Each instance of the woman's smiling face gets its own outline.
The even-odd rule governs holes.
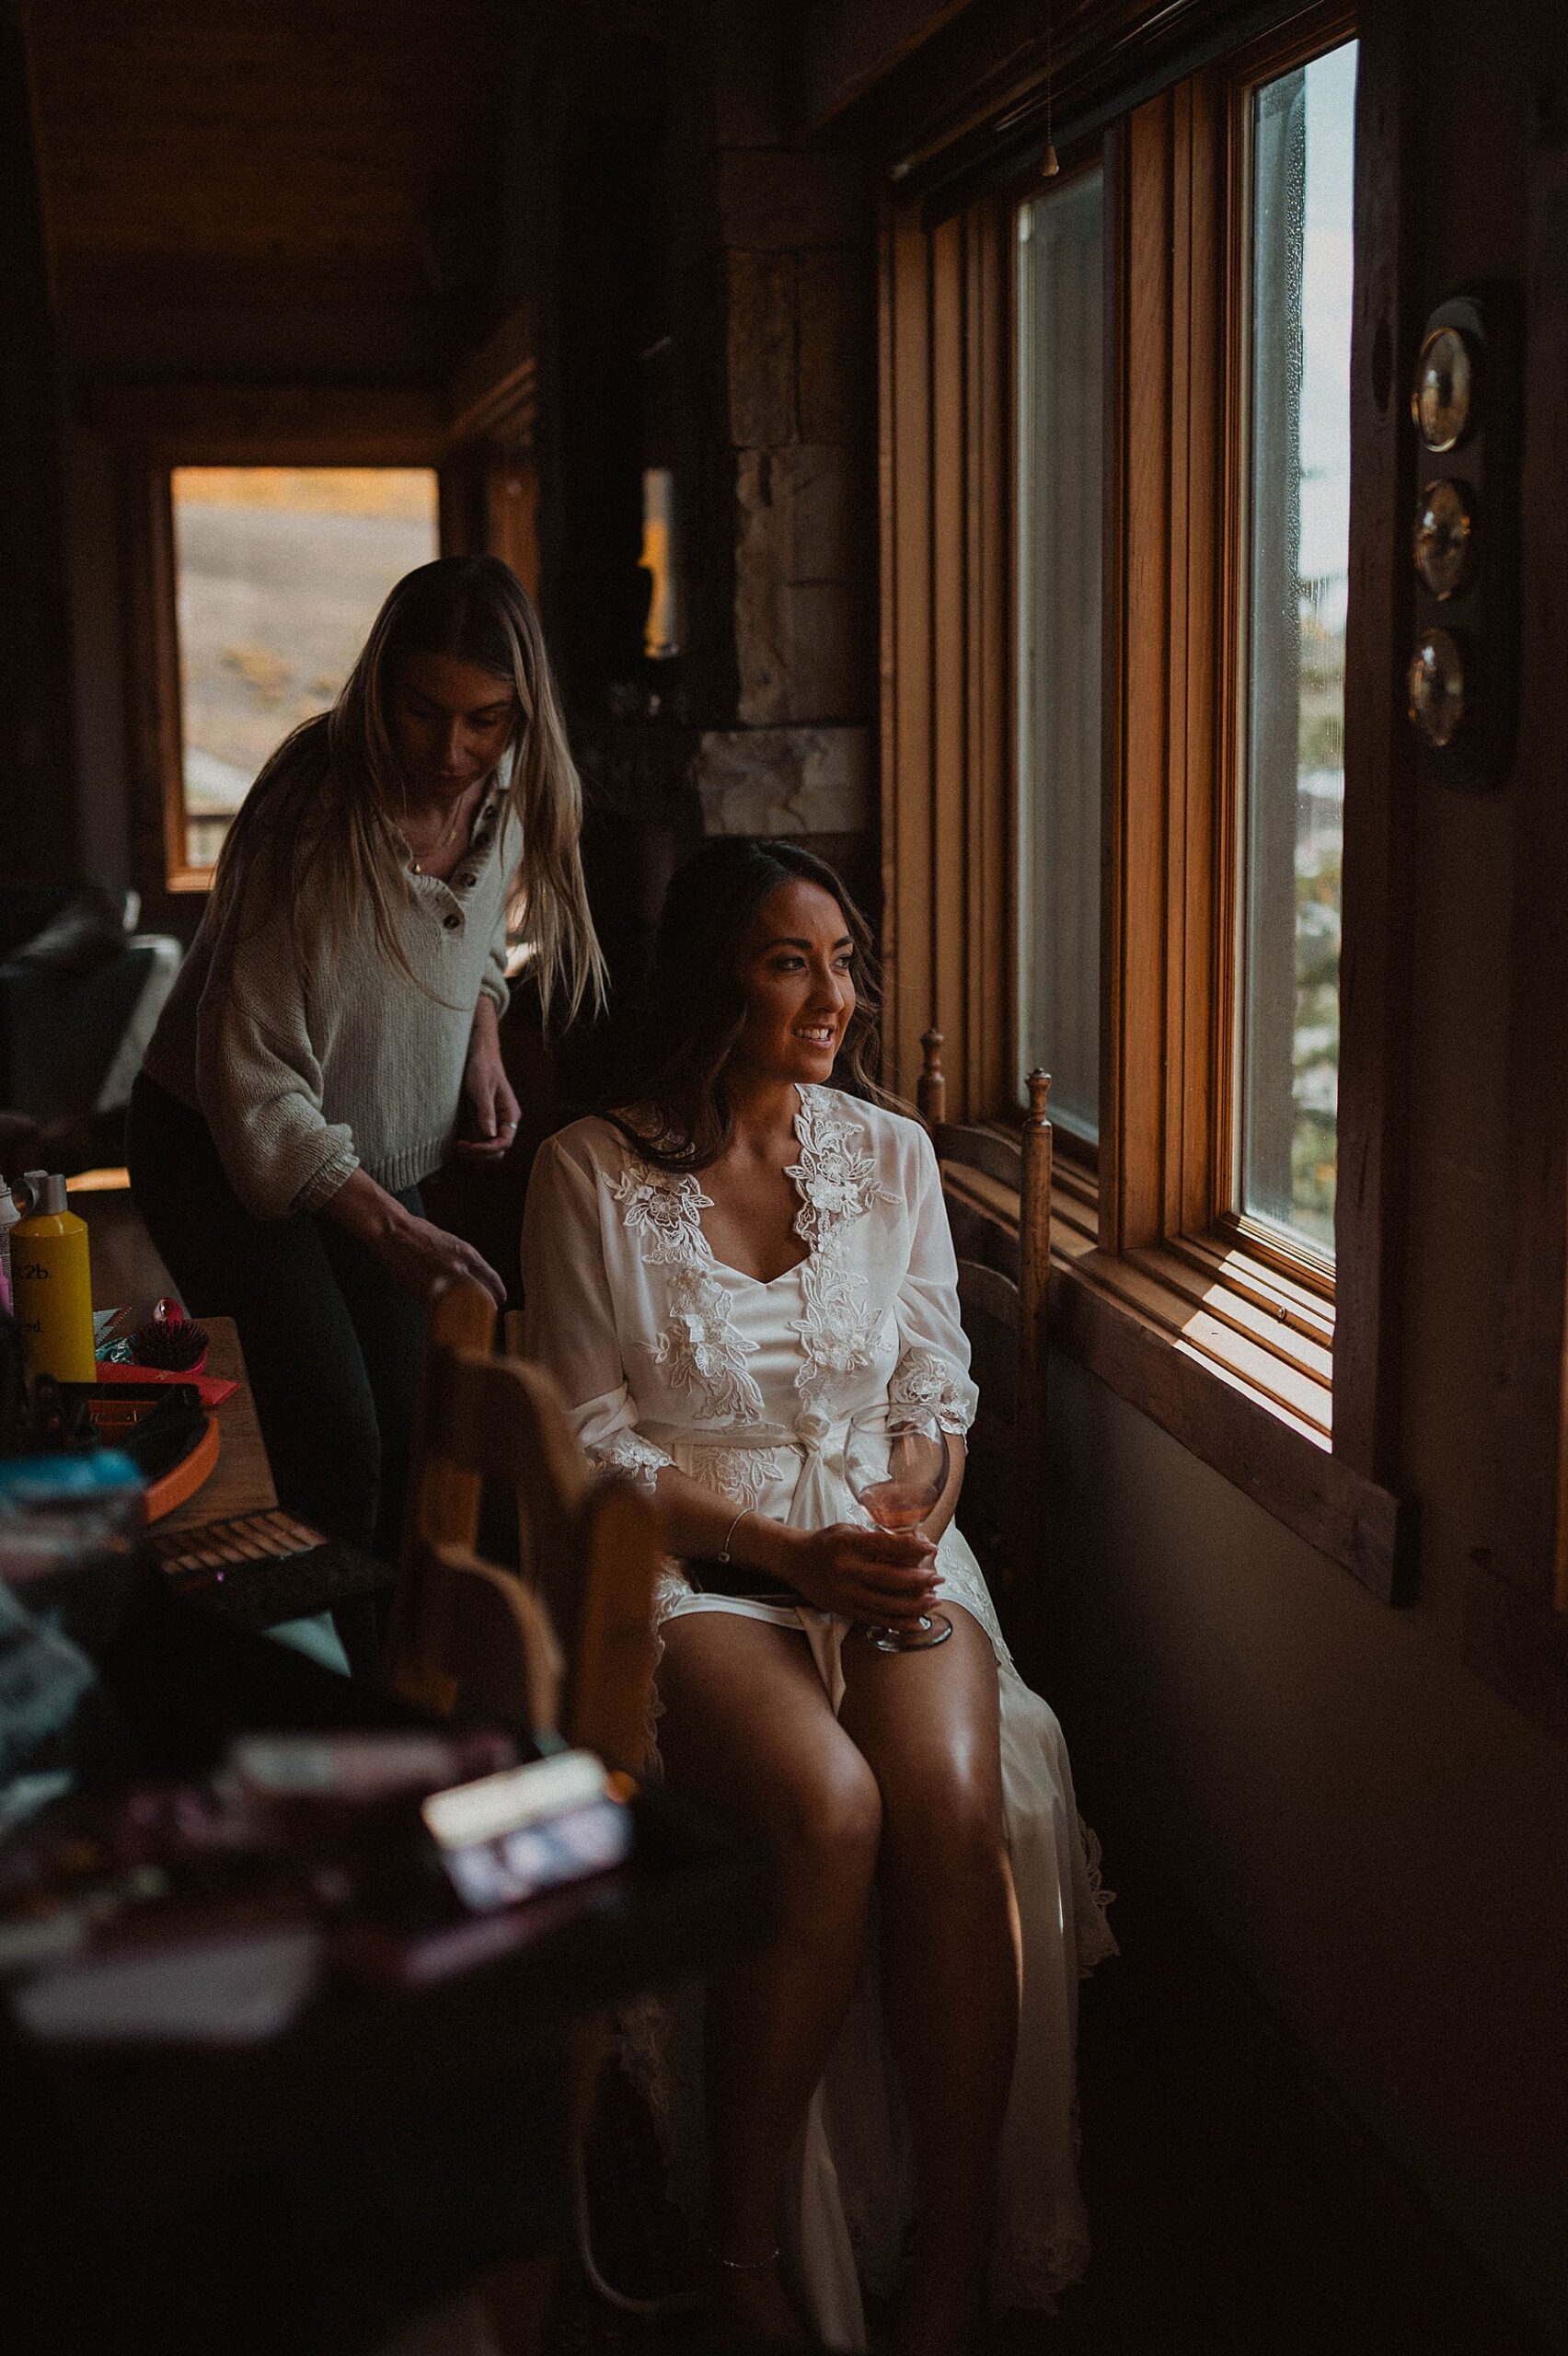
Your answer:
[[[857,1002],[853,974],[853,942],[842,907],[831,893],[801,878],[778,885],[763,901],[740,961],[738,978],[745,999],[745,1021],[730,1059],[753,1078],[810,1084],[828,1081]]]

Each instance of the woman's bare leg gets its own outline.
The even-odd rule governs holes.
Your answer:
[[[716,2251],[737,2259],[753,2259],[775,2247],[782,2173],[847,2006],[863,1951],[881,1831],[877,1782],[863,1755],[837,1725],[803,1635],[740,1615],[702,1611],[666,1623],[660,1677],[662,1755],[670,1784],[753,1817],[774,1842],[779,1870],[778,1931],[768,1948],[712,1977],[708,1992],[706,2052],[711,2195],[709,2228]],[[773,2273],[725,2271],[720,2286],[737,2318],[776,2334],[798,2327]]]
[[[894,2343],[900,2356],[959,2355],[976,2337],[984,2318],[997,2150],[1011,2077],[1018,2026],[1020,1964],[1017,1911],[1003,1826],[997,1674],[990,1641],[967,1611],[952,1607],[953,1637],[933,1651],[883,1656],[850,1638],[843,1648],[847,1687],[840,1719],[875,1772],[884,1807],[881,1872],[883,1991],[890,2032],[908,2102],[920,2186],[917,2244]]]

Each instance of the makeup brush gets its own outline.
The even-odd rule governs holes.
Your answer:
[[[157,1301],[151,1319],[135,1327],[130,1337],[133,1363],[152,1369],[190,1374],[200,1372],[206,1360],[210,1336],[204,1327],[187,1319],[179,1303],[170,1296]]]

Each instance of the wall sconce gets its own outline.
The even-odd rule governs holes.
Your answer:
[[[1410,397],[1418,460],[1411,549],[1416,583],[1413,643],[1404,674],[1407,712],[1431,780],[1470,791],[1495,787],[1507,773],[1513,739],[1519,306],[1511,288],[1493,286],[1450,299],[1430,316],[1420,344]]]

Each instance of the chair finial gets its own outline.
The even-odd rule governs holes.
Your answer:
[[[1032,1126],[1045,1124],[1048,1119],[1048,1099],[1052,1077],[1042,1068],[1037,1068],[1028,1075],[1028,1117]]]
[[[928,1126],[933,1126],[945,1121],[945,1076],[942,1067],[943,1033],[933,1025],[921,1037],[922,1067],[917,1089],[917,1107]]]

